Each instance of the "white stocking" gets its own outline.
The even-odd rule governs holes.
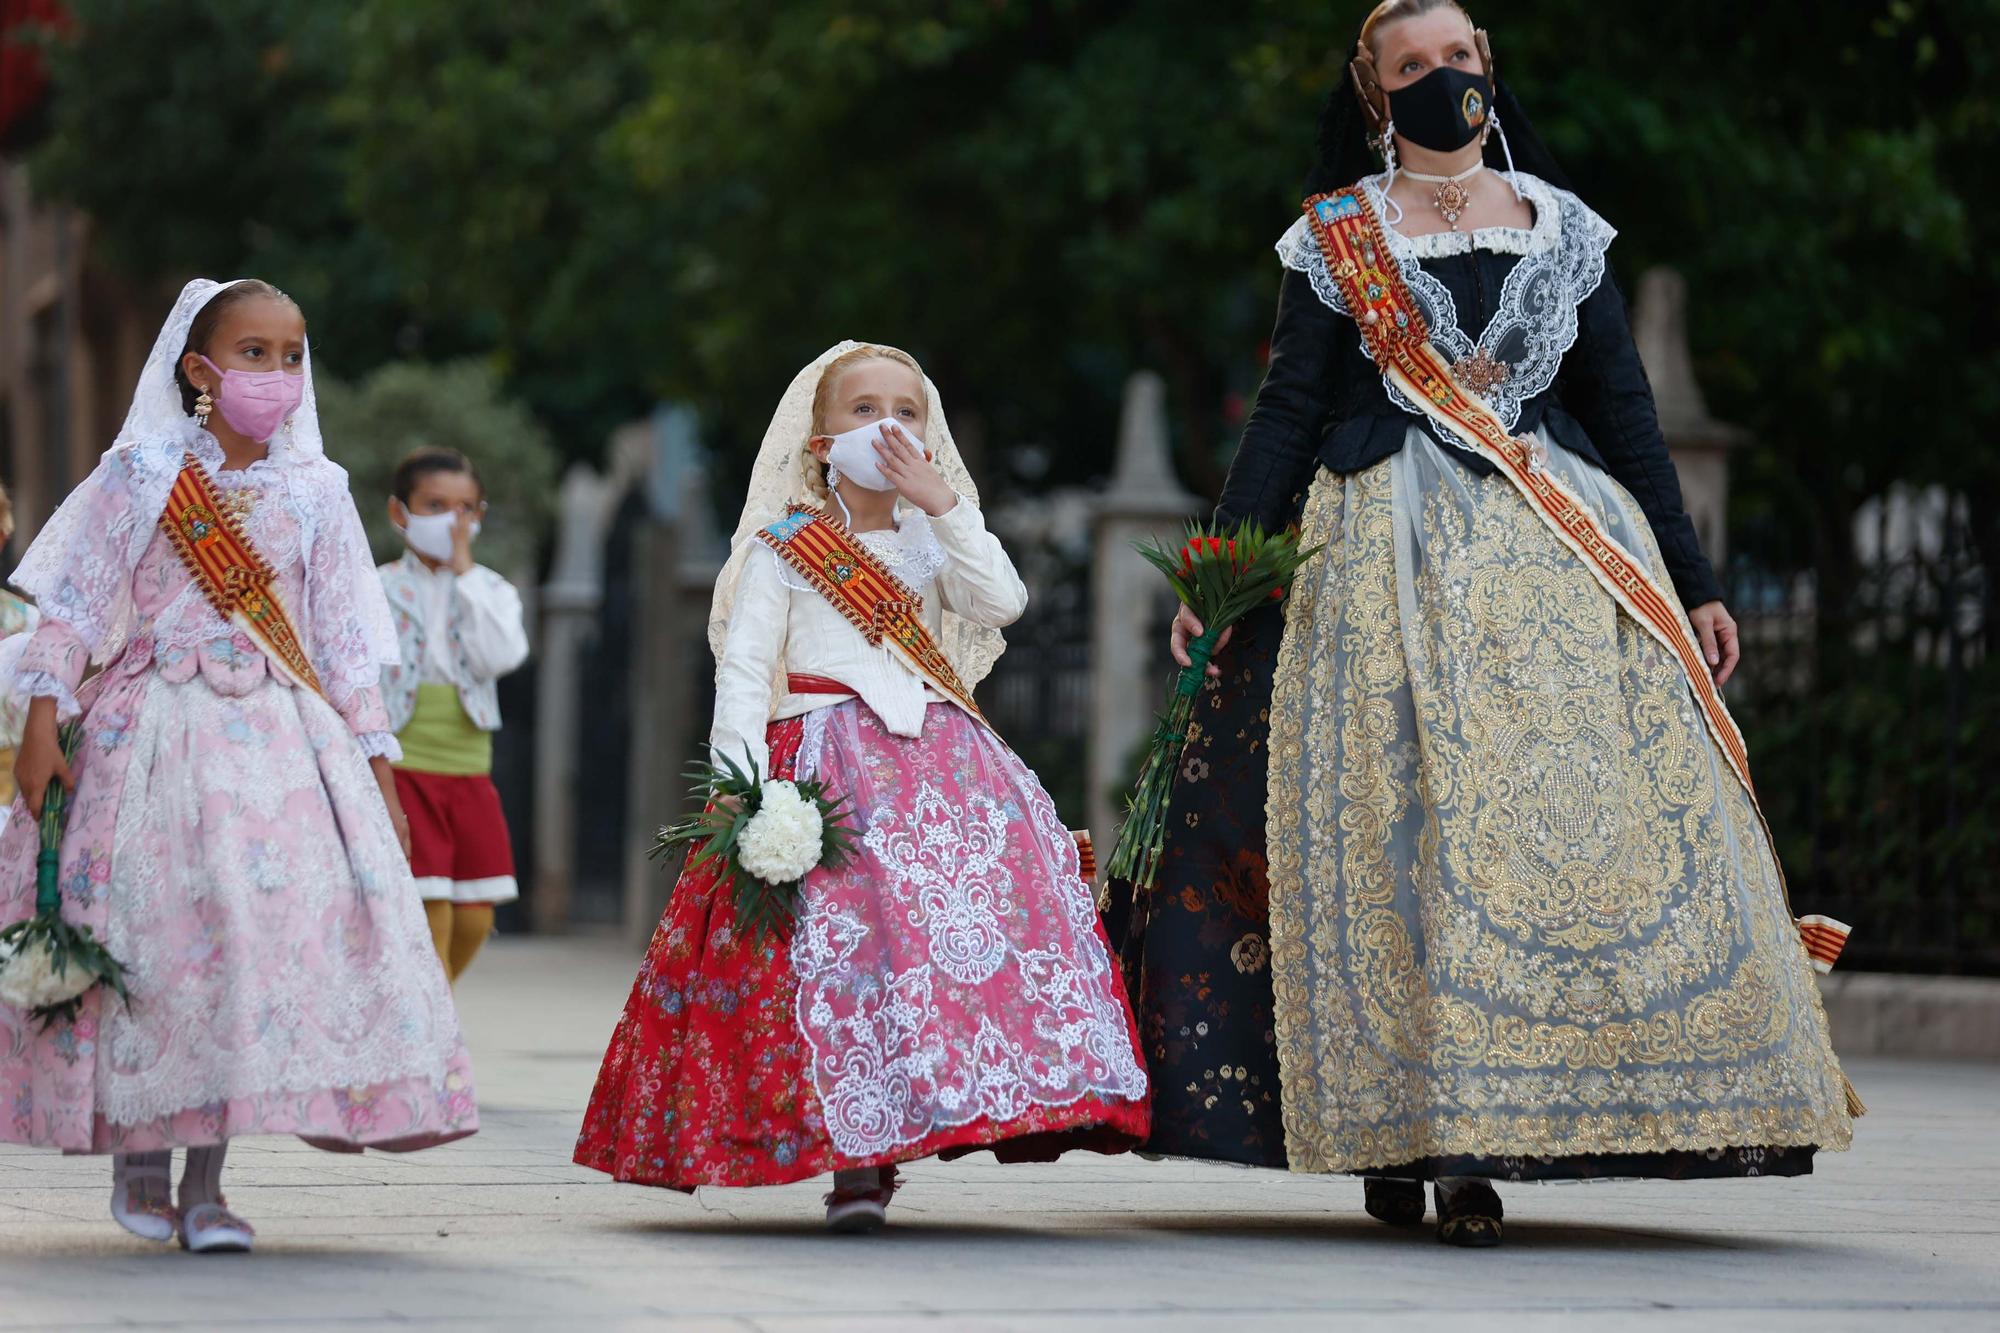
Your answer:
[[[169,1203],[170,1199],[166,1176],[171,1170],[171,1150],[113,1155],[114,1180],[123,1184],[130,1173],[141,1171],[159,1172],[159,1176],[137,1180],[125,1186],[125,1207],[130,1208],[147,1203]]]
[[[227,1140],[218,1144],[189,1148],[179,1190],[179,1207],[184,1212],[202,1203],[221,1203],[223,1199],[220,1187],[220,1178],[227,1149]]]

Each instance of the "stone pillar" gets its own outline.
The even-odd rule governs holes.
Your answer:
[[[1133,548],[1134,542],[1156,537],[1177,542],[1185,521],[1202,507],[1199,499],[1182,487],[1172,471],[1163,380],[1153,372],[1137,372],[1128,379],[1122,408],[1115,473],[1096,507],[1092,580],[1091,710],[1087,766],[1086,810],[1101,862],[1108,861],[1123,808],[1123,786],[1136,772],[1135,759],[1163,704],[1170,663],[1164,637],[1174,603],[1167,582]]]
[[[1711,417],[1693,370],[1687,331],[1687,286],[1684,278],[1672,269],[1657,267],[1642,273],[1632,314],[1634,336],[1653,391],[1661,425],[1681,482],[1686,510],[1693,521],[1703,550],[1720,573],[1726,560],[1729,450],[1748,439],[1746,431]]]
[[[642,945],[658,923],[672,885],[672,868],[648,855],[659,827],[681,816],[685,784],[681,776],[706,733],[705,694],[689,668],[692,661],[706,662],[705,625],[708,598],[720,560],[715,557],[695,412],[684,406],[661,407],[643,427],[650,462],[644,480],[648,518],[636,556],[641,571],[634,648],[631,726],[634,738],[628,774],[627,827],[622,928],[629,941]]]
[[[603,596],[603,547],[610,515],[611,485],[592,468],[578,463],[570,468],[562,482],[556,527],[557,545],[550,575],[540,591],[542,639],[538,667],[534,781],[535,863],[529,911],[536,932],[561,933],[570,926],[573,889],[580,692],[577,667],[594,636]]]

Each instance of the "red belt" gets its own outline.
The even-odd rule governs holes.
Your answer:
[[[815,675],[794,673],[787,676],[787,686],[789,693],[797,695],[836,695],[854,697],[858,694],[854,689],[830,678]]]

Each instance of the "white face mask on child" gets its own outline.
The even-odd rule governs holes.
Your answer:
[[[409,547],[418,554],[440,562],[450,562],[454,553],[453,530],[458,519],[457,513],[408,515],[402,532]],[[477,537],[482,526],[476,518],[471,525],[471,536]]]
[[[830,468],[837,469],[840,475],[864,488],[876,491],[894,490],[894,484],[882,473],[875,445],[881,439],[884,423],[877,421],[832,437],[826,461]],[[903,434],[919,452],[927,452],[925,444],[907,427],[902,427]]]

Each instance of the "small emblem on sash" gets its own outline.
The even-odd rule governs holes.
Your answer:
[[[216,515],[205,506],[196,504],[187,506],[182,512],[182,521],[189,538],[198,545],[205,545],[214,539],[216,532]]]

